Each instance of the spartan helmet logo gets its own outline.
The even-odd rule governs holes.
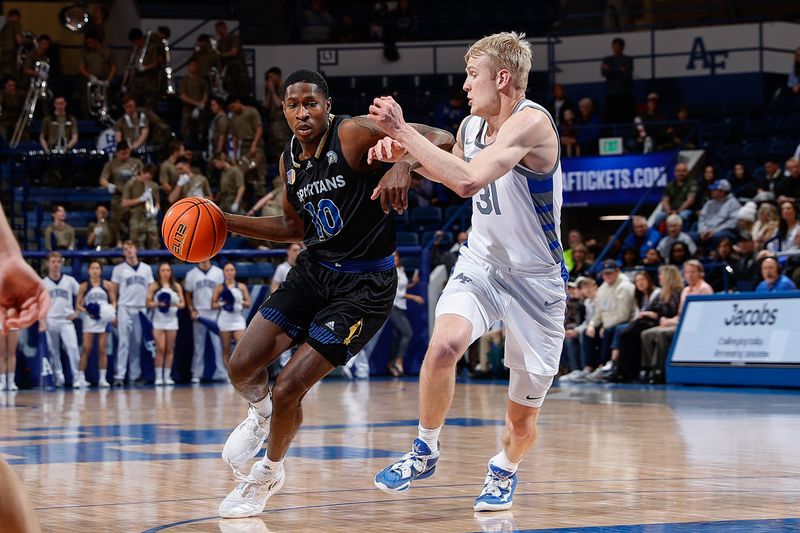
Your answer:
[[[338,157],[336,153],[332,150],[328,151],[326,155],[327,159],[329,165],[335,164],[338,160]]]

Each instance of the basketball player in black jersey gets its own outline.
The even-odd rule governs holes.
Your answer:
[[[280,489],[285,479],[283,460],[302,419],[301,401],[309,389],[337,366],[359,351],[384,323],[392,307],[397,283],[392,254],[395,248],[395,228],[391,208],[401,211],[407,207],[407,189],[416,161],[410,158],[398,162],[384,174],[381,165],[367,163],[367,151],[383,137],[380,130],[366,117],[333,116],[326,81],[316,72],[301,69],[288,77],[284,85],[283,112],[294,135],[280,159],[280,174],[284,181],[283,216],[254,218],[228,214],[224,215],[230,231],[253,238],[282,242],[303,242],[306,246],[282,286],[265,301],[234,351],[228,369],[233,386],[251,403],[247,418],[230,434],[222,454],[241,483],[220,504],[220,515],[231,519],[261,514],[269,497]],[[286,349],[300,345],[269,392],[267,367]],[[449,151],[455,141],[450,133],[420,125],[419,131],[437,145]],[[245,475],[239,471],[246,461],[256,455],[269,435],[266,455]]]

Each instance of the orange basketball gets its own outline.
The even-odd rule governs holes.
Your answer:
[[[221,210],[213,201],[200,197],[190,197],[178,201],[169,208],[164,217],[162,224],[162,238],[169,251],[180,260],[192,263],[202,262],[215,256],[223,246],[227,235],[227,227]]]

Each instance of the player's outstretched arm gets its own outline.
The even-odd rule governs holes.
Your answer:
[[[450,153],[437,149],[404,120],[401,107],[390,97],[375,98],[370,110],[370,116],[381,128],[385,134],[397,140],[404,149],[417,159],[430,175],[461,196],[470,197],[509,171],[527,155],[536,149],[546,148],[552,150],[552,160],[555,165],[558,140],[546,115],[536,110],[526,109],[511,116],[500,129],[495,141],[469,162]]]
[[[277,242],[302,242],[304,234],[304,225],[302,220],[298,215],[288,199],[286,186],[284,187],[282,203],[284,212],[283,216],[252,217],[223,213],[229,231],[252,238]],[[282,157],[280,163],[280,172],[282,179],[286,184],[286,171]]]

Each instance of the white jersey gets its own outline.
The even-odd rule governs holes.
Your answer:
[[[178,322],[177,315],[179,300],[179,295],[175,290],[169,287],[161,287],[154,294],[154,301],[158,304],[161,300],[160,294],[169,294],[169,307],[164,311],[160,307],[156,307],[153,312],[152,321],[154,329],[169,330],[178,330]]]
[[[191,269],[186,275],[184,282],[184,289],[192,293],[192,299],[193,307],[198,310],[210,310],[213,292],[216,287],[224,282],[224,275],[222,269],[213,265],[205,272],[198,267]]]
[[[84,296],[84,308],[90,304],[96,304],[101,307],[110,305],[109,295],[103,284],[101,279],[101,284],[96,286],[91,285],[91,282],[87,282],[87,290]],[[83,326],[83,331],[89,333],[101,333],[105,331],[108,321],[101,318],[95,319],[91,317],[88,313],[85,313],[82,320]]]
[[[154,280],[151,267],[145,263],[140,261],[135,267],[126,262],[117,265],[113,268],[111,281],[119,286],[118,299],[118,307],[126,306],[144,307],[146,303],[147,288]]]
[[[246,322],[242,314],[243,308],[243,294],[237,283],[234,287],[227,287],[232,294],[234,299],[233,307],[233,311],[228,311],[221,307],[217,319],[217,323],[220,331],[240,331],[246,329]]]
[[[291,270],[292,266],[288,261],[284,261],[277,267],[274,273],[272,280],[274,282],[282,283],[285,281],[289,271]]]
[[[46,316],[47,320],[52,320],[65,319],[75,312],[74,305],[74,298],[76,298],[80,287],[76,279],[71,276],[62,274],[58,280],[54,280],[48,276],[43,277],[43,283],[50,296],[51,302]]]
[[[537,173],[520,164],[473,196],[472,232],[461,252],[493,265],[507,267],[523,273],[536,273],[561,263],[563,259],[563,249],[560,240],[560,219],[562,203],[562,175],[559,157],[553,169],[544,174]],[[469,116],[462,124],[462,142],[465,160],[469,161],[477,156],[485,146],[486,120],[476,116]],[[555,131],[556,127],[550,114],[541,106],[524,98],[513,108],[515,113],[525,108],[531,108],[539,110],[547,115]]]

